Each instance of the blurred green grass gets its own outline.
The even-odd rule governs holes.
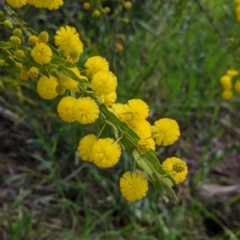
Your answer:
[[[208,155],[214,138],[222,136],[230,129],[220,121],[222,110],[221,88],[218,80],[225,72],[227,68],[238,66],[227,40],[240,29],[235,20],[233,3],[226,0],[210,1],[179,1],[146,1],[140,4],[135,0],[132,10],[129,14],[130,22],[127,26],[122,24],[116,19],[96,21],[85,17],[81,10],[73,12],[71,3],[58,12],[48,15],[48,12],[35,10],[39,15],[31,24],[35,29],[44,30],[49,27],[53,33],[60,24],[68,24],[76,26],[81,32],[85,42],[90,38],[92,43],[86,49],[86,54],[100,54],[107,58],[113,71],[118,76],[118,101],[124,102],[131,98],[143,98],[151,108],[150,122],[161,117],[171,117],[179,122],[183,134],[179,144],[175,147],[157,150],[161,161],[171,153],[188,160],[190,168],[197,165],[198,169],[193,169],[187,181],[176,189],[179,195],[180,202],[165,204],[151,186],[146,198],[134,204],[126,202],[119,193],[118,182],[120,174],[129,168],[128,156],[123,154],[122,161],[112,170],[102,170],[80,161],[75,152],[79,139],[91,129],[83,129],[74,124],[63,124],[57,117],[55,111],[56,103],[49,104],[41,100],[30,91],[25,93],[32,95],[32,104],[9,105],[1,96],[1,103],[30,122],[33,127],[33,137],[27,141],[27,149],[17,146],[19,151],[36,161],[33,172],[29,171],[28,163],[24,163],[22,169],[14,169],[14,176],[5,173],[8,178],[1,186],[3,190],[11,187],[16,190],[17,199],[12,200],[2,212],[0,216],[1,221],[0,228],[2,232],[10,235],[9,239],[59,239],[64,240],[119,239],[142,239],[146,240],[159,239],[173,240],[178,239],[240,239],[240,224],[237,220],[232,229],[213,211],[211,204],[201,202],[198,196],[197,188],[206,182],[213,168],[230,152],[239,151],[239,144],[232,144],[226,149],[218,149],[213,157]],[[124,34],[127,38],[122,52],[115,52],[116,34]],[[201,148],[199,159],[191,158],[191,146]],[[210,223],[216,226],[211,234],[206,231]],[[238,100],[226,108],[237,108]],[[17,186],[18,181],[22,183],[23,188]],[[233,197],[229,204],[235,204]],[[199,2],[204,9],[199,9]],[[239,120],[235,119],[237,127]],[[84,62],[84,57],[80,65]]]

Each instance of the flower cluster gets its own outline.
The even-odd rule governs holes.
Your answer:
[[[124,15],[124,11],[130,10],[132,7],[132,2],[130,1],[114,2],[110,0],[105,0],[104,2],[103,0],[100,6],[94,2],[90,1],[87,1],[83,2],[82,6],[84,10],[87,10],[92,12],[92,17],[97,18],[98,18],[103,14],[109,14],[109,15],[113,14],[117,12],[122,12]]]
[[[233,69],[230,69],[226,72],[227,73],[220,78],[220,83],[222,87],[223,91],[222,94],[222,98],[226,100],[228,100],[232,98],[233,96],[233,90],[234,90],[239,93],[240,93],[240,80],[236,78],[240,77],[239,76],[239,72],[238,71]]]
[[[12,7],[16,8],[20,8],[26,5],[27,4],[31,5],[37,8],[46,8],[50,10],[54,10],[59,8],[59,7],[63,5],[63,0],[6,0],[7,4],[8,4]]]
[[[134,4],[130,1],[115,1],[109,0],[99,1],[96,5],[96,1],[92,1],[88,0],[90,1],[84,1],[82,4],[83,11],[84,17],[89,19],[91,15],[91,17],[95,20],[99,20],[99,18],[103,19],[109,22],[116,22],[118,25],[121,24],[127,25],[130,21],[130,10]],[[120,53],[124,50],[126,39],[126,35],[125,35],[121,33],[117,34],[116,33],[109,36],[108,35],[108,40],[110,40],[110,46],[115,49],[115,51]],[[96,21],[93,21],[95,26],[96,25]],[[89,41],[89,45],[91,45],[91,41]],[[117,29],[114,31],[118,31]]]
[[[92,56],[87,59],[81,69],[76,65],[83,52],[83,46],[78,32],[74,27],[62,26],[56,32],[54,36],[55,47],[50,44],[48,34],[45,30],[37,35],[26,34],[21,28],[14,28],[8,43],[2,43],[1,47],[6,57],[0,61],[0,67],[11,67],[18,70],[20,80],[36,81],[36,90],[39,96],[46,100],[56,99],[58,101],[57,112],[60,119],[69,124],[75,122],[84,125],[92,124],[97,121],[103,126],[98,134],[89,134],[80,139],[77,150],[79,157],[84,161],[90,162],[101,168],[109,168],[114,166],[120,161],[122,150],[126,150],[134,162],[132,171],[127,171],[120,179],[120,193],[129,201],[136,201],[146,196],[148,189],[148,179],[154,184],[158,183],[172,190],[173,183],[178,184],[185,180],[188,170],[186,163],[179,158],[173,157],[166,159],[161,165],[156,157],[155,146],[168,146],[176,142],[180,135],[178,123],[174,119],[164,118],[157,120],[152,124],[148,121],[149,113],[149,105],[141,99],[131,99],[124,103],[117,102],[117,78],[110,68],[108,61],[100,56]],[[39,7],[47,6],[52,8],[63,1],[26,1],[22,1],[18,3],[30,3]],[[111,127],[113,134],[109,137],[102,137],[104,127]],[[124,2],[126,10],[130,8],[129,2]],[[28,35],[27,46],[22,45]],[[13,5],[17,2],[8,0],[8,4]],[[140,168],[141,172],[137,171],[136,166]],[[165,197],[165,192],[159,192]]]

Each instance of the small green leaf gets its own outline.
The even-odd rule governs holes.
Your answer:
[[[172,187],[173,185],[173,183],[169,178],[165,177],[161,179],[163,180],[163,181],[168,187]]]
[[[15,48],[14,45],[10,44],[12,43],[4,42],[0,41],[0,48],[5,49],[11,48]]]
[[[150,174],[150,176],[154,173],[152,169],[149,166],[144,158],[135,150],[134,149],[133,154],[134,159],[140,168],[148,173],[149,176]]]

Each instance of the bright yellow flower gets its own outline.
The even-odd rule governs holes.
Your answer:
[[[79,37],[79,35],[75,28],[73,27],[68,26],[64,27],[60,27],[59,31],[58,29],[54,37],[54,41],[56,45],[57,47],[58,45],[59,50],[62,51],[65,57],[68,58],[71,51],[75,51],[78,52],[78,56],[80,56],[82,54],[83,50],[83,45]]]
[[[73,111],[75,119],[81,124],[90,124],[96,121],[96,119],[98,119],[100,111],[98,106],[96,102],[93,99],[89,97],[83,97],[78,99],[77,99],[73,107]]]
[[[143,101],[140,99],[131,99],[133,100],[129,100],[128,103],[127,103],[130,108],[130,112],[128,114],[130,115],[130,119],[128,121],[134,122],[135,121],[139,122],[137,121],[144,119],[146,119],[148,117],[149,109],[148,105]]]
[[[147,120],[143,119],[139,119],[138,123],[137,121],[132,122],[128,122],[129,127],[142,139],[145,139],[151,137],[151,126],[149,122]]]
[[[237,80],[234,85],[234,89],[238,92],[240,92],[240,80]]]
[[[110,106],[116,101],[117,97],[117,93],[114,91],[106,95],[103,95],[99,96],[101,100],[105,105],[109,107]]]
[[[53,99],[58,95],[56,91],[56,86],[57,88],[58,83],[57,79],[55,77],[51,76],[48,78],[45,76],[43,76],[38,80],[37,85],[37,91],[41,98],[49,100]]]
[[[237,21],[239,21],[240,11],[240,5],[238,5],[235,10],[237,17]]]
[[[78,82],[75,80],[67,76],[65,76],[67,77],[63,79],[61,78],[59,79],[60,83],[60,85],[66,89],[72,89],[76,91],[77,92],[79,92]],[[80,79],[81,77],[81,75],[77,67],[73,68],[70,68],[71,71],[75,73],[75,75],[77,75]]]
[[[109,71],[109,64],[105,58],[98,56],[94,56],[89,58],[88,59],[85,63],[84,66],[86,69],[86,74],[88,78],[92,78],[93,75],[100,71]]]
[[[119,160],[121,153],[121,149],[119,144],[112,139],[110,138],[106,138],[104,139],[100,139],[93,145],[91,158],[92,158],[94,164],[102,168],[109,168],[115,165]]]
[[[28,37],[28,43],[33,46],[34,46],[39,43],[39,40],[37,36],[33,35],[32,35]]]
[[[153,138],[149,138],[145,139],[147,140],[150,146],[150,150],[151,149],[155,151],[155,142]]]
[[[139,140],[137,144],[137,151],[142,155],[143,155],[148,151],[149,151],[151,147],[150,146],[149,142],[145,139],[143,140]]]
[[[131,99],[133,100],[129,100],[127,104],[123,104],[117,103],[119,104],[113,104],[112,109],[119,119],[125,122],[132,128],[135,130],[135,129],[139,129],[139,131],[135,131],[137,132],[141,131],[139,124],[139,122],[144,121],[147,117],[149,112],[149,108],[147,104],[143,101],[140,99]],[[147,136],[144,133],[144,138],[149,137],[151,134]],[[146,130],[146,128],[145,127],[142,131]]]
[[[152,127],[152,138],[155,139],[156,144],[159,145],[167,146],[172,144],[179,138],[180,134],[180,132],[178,124],[175,120],[167,118],[162,118],[164,119],[159,119],[157,122],[156,120],[154,124]]]
[[[54,10],[58,9],[62,4],[63,6],[63,0],[27,0],[28,3],[36,7],[37,8],[48,8],[50,10]]]
[[[25,4],[26,6],[27,0],[6,0],[7,4],[8,4],[12,7],[16,8],[20,8],[24,6]]]
[[[184,181],[186,178],[188,172],[188,168],[185,161],[182,160],[176,157],[170,157],[172,158],[167,158],[162,164],[162,166],[167,173],[174,179],[176,185]]]
[[[112,105],[111,108],[115,115],[122,121],[127,122],[130,118],[132,116],[129,116],[130,108],[127,104],[117,103],[116,103]]]
[[[91,85],[93,90],[98,96],[110,94],[112,92],[116,90],[117,84],[117,79],[115,75],[112,72],[108,71],[100,71],[95,74],[94,74],[92,78]]]
[[[79,143],[77,151],[78,151],[78,155],[80,156],[82,160],[91,162],[93,161],[91,156],[92,152],[93,145],[97,142],[98,139],[97,138],[94,134],[89,134],[81,139]]]
[[[232,89],[232,83],[231,76],[227,75],[225,75],[221,77],[220,82],[223,88],[223,89],[228,90]]]
[[[133,202],[137,200],[139,200],[145,197],[148,190],[148,182],[143,172],[138,173],[136,172],[131,172],[127,171],[129,172],[124,173],[122,177],[120,179],[120,191],[123,197],[127,199],[128,201]]]
[[[238,71],[233,69],[230,69],[227,71],[227,75],[231,77],[233,77],[239,74],[239,72]]]
[[[70,123],[70,122],[74,122],[75,120],[73,112],[73,106],[76,101],[76,98],[69,96],[65,96],[67,97],[63,97],[58,104],[57,108],[57,112],[58,112],[60,118],[64,121]]]
[[[228,100],[232,98],[233,96],[233,94],[231,90],[226,89],[226,91],[225,89],[222,93],[222,98],[226,100]]]
[[[31,51],[31,56],[33,57],[34,61],[41,65],[46,64],[50,62],[52,57],[52,52],[51,48],[44,43],[38,43]]]

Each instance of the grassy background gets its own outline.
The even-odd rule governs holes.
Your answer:
[[[91,13],[83,10],[80,3],[67,3],[58,11],[51,12],[26,8],[17,11],[38,31],[47,29],[52,35],[60,25],[67,24],[74,26],[80,31],[86,50],[79,64],[80,68],[88,56],[99,54],[109,59],[111,70],[118,76],[118,102],[124,102],[132,98],[142,98],[148,103],[151,109],[149,120],[151,122],[161,117],[170,117],[177,120],[181,129],[181,139],[171,147],[157,149],[160,162],[170,156],[177,156],[187,161],[189,168],[189,177],[182,185],[174,187],[181,202],[165,204],[151,185],[146,199],[135,203],[128,203],[120,195],[118,186],[119,176],[132,165],[124,153],[122,159],[114,169],[102,170],[80,160],[75,152],[79,139],[88,132],[93,132],[99,126],[91,126],[84,129],[76,124],[63,124],[56,115],[56,102],[46,102],[36,96],[34,83],[30,86],[19,86],[14,79],[2,77],[0,102],[2,107],[18,115],[18,119],[9,119],[8,115],[1,115],[1,134],[0,171],[1,175],[0,204],[0,239],[59,239],[63,240],[134,239],[152,240],[159,239],[173,240],[178,239],[226,239],[236,240],[240,238],[239,173],[240,169],[239,114],[239,96],[228,102],[221,100],[221,87],[218,80],[230,67],[238,69],[237,52],[239,25],[235,20],[234,3],[226,0],[212,1],[166,1],[134,2],[131,11],[119,11],[117,2],[111,3],[117,13],[110,18],[92,19]],[[126,39],[123,52],[115,52],[115,44],[119,42],[119,34],[124,34]],[[129,17],[130,22],[127,26],[120,20],[124,17]],[[230,37],[236,37],[236,42],[229,42]]]

